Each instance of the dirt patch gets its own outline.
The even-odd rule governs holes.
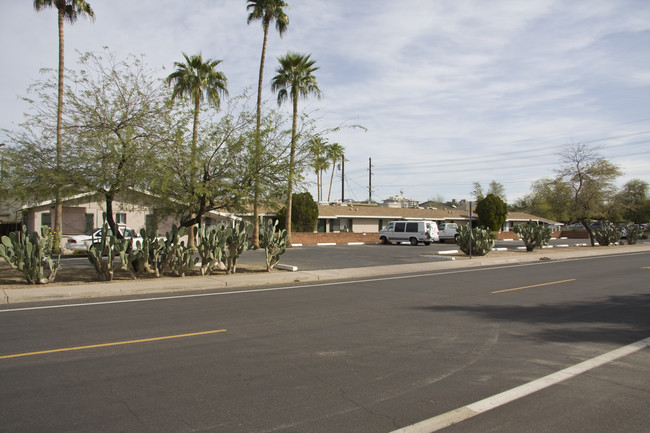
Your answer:
[[[78,269],[70,268],[65,266],[65,259],[62,259],[62,265],[57,272],[55,281],[49,285],[79,285],[97,283],[103,282],[97,276],[94,270],[90,267],[86,269]],[[35,287],[28,284],[20,271],[12,269],[3,259],[0,263],[0,289],[13,289],[25,287]],[[266,268],[262,266],[248,265],[237,265],[237,275],[242,274],[246,274],[267,273]],[[115,270],[113,281],[133,281],[129,273],[124,270]],[[202,276],[197,268],[183,278],[198,278]],[[143,280],[157,279],[153,274],[144,274],[138,279]],[[164,275],[158,279],[176,279],[181,278],[171,275]],[[226,275],[224,271],[218,271],[210,275],[216,276],[219,275]],[[275,269],[270,272],[278,272]]]

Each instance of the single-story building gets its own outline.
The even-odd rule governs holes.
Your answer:
[[[121,226],[127,226],[138,231],[143,228],[153,227],[161,234],[170,231],[173,224],[178,224],[178,217],[167,215],[160,213],[157,197],[145,192],[128,191],[128,194],[121,194],[113,201],[113,210],[115,222]],[[98,193],[86,193],[63,199],[62,237],[87,233],[101,226],[106,208],[104,197]],[[29,232],[36,231],[43,225],[52,227],[54,223],[55,202],[51,200],[30,205],[25,205],[15,211],[18,221],[25,225]],[[229,221],[242,219],[233,214],[214,211],[205,216],[204,223],[208,225],[213,225],[223,221]]]
[[[346,203],[318,204],[319,216],[315,232],[324,233],[346,232],[369,233],[378,233],[389,222],[395,220],[426,220],[461,224],[469,224],[469,211],[464,208],[402,208]],[[117,224],[127,226],[136,230],[152,226],[162,233],[169,231],[174,223],[178,224],[178,218],[161,214],[158,210],[158,198],[146,192],[129,191],[129,193],[120,195],[113,203],[114,218]],[[62,237],[90,232],[102,224],[102,215],[105,211],[105,204],[103,196],[97,193],[86,193],[63,199],[63,224]],[[53,226],[54,204],[52,200],[30,205],[19,206],[3,219],[12,230],[22,224],[27,226],[28,231],[37,231],[42,225]],[[563,224],[520,212],[511,212],[501,231],[510,231],[514,226],[532,221],[556,227]],[[223,221],[244,220],[252,222],[252,212],[234,213],[212,211],[204,220],[205,225],[212,225]],[[276,216],[274,211],[265,208],[260,210],[260,215],[263,221]],[[478,217],[474,212],[472,216],[475,226],[478,222]]]
[[[378,233],[388,222],[396,220],[428,220],[440,223],[456,223],[460,225],[468,225],[470,220],[469,210],[460,208],[437,209],[433,208],[395,208],[371,205],[341,203],[332,205],[318,205],[319,215],[316,232],[341,232],[345,231],[356,232]],[[521,212],[510,212],[503,226],[501,231],[510,231],[514,226],[531,221],[544,224],[555,228],[563,224]],[[472,217],[474,226],[478,223],[478,215],[472,211]]]

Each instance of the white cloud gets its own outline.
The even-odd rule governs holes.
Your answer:
[[[468,198],[473,181],[504,183],[510,199],[528,192],[531,180],[554,175],[556,147],[571,140],[585,141],[650,129],[650,74],[650,3],[644,0],[579,0],[575,1],[465,0],[348,1],[288,0],[290,25],[284,39],[271,30],[265,74],[265,99],[276,104],[268,84],[275,71],[276,58],[289,50],[311,54],[319,67],[318,76],[325,99],[301,102],[308,111],[318,109],[326,128],[343,122],[363,124],[369,131],[344,130],[331,138],[346,147],[351,190],[359,198],[367,197],[368,157],[373,157],[375,197],[386,198],[404,187],[406,196],[422,200],[439,195],[449,198]],[[246,24],[247,12],[243,1],[114,0],[110,2],[91,2],[98,16],[93,24],[82,20],[66,27],[66,62],[74,65],[74,51],[100,50],[105,44],[120,55],[145,53],[151,66],[171,68],[184,52],[222,60],[233,96],[256,84],[262,37],[260,22]],[[53,10],[34,13],[31,2],[6,2],[0,24],[0,35],[5,42],[0,52],[6,61],[0,81],[0,129],[20,120],[23,107],[16,99],[44,66],[56,68],[57,56],[56,14]],[[650,182],[650,155],[642,154],[635,158],[619,158],[624,171]],[[604,148],[614,159],[621,141],[604,141]],[[635,140],[648,142],[648,135],[639,135]]]

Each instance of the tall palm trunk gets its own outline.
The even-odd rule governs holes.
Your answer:
[[[291,228],[292,206],[292,194],[294,171],[296,147],[297,124],[298,108],[298,96],[297,92],[292,96],[293,108],[292,131],[291,143],[290,158],[289,171],[288,188],[287,209],[286,216],[287,244],[291,245],[291,235],[292,231]]]
[[[197,96],[195,103],[194,112],[193,127],[191,149],[190,158],[191,156],[190,165],[190,182],[192,193],[195,194],[195,187],[194,187],[198,170],[196,162],[198,131],[200,107],[200,101]],[[194,224],[189,227],[188,242],[188,248],[195,248],[194,230],[197,224]],[[195,218],[197,214],[191,214],[189,218]]]
[[[263,74],[268,36],[268,32],[270,21],[264,20],[264,34],[258,81],[258,92],[257,101],[256,124],[255,147],[253,190],[253,217],[254,223],[253,228],[252,241],[254,247],[259,247],[259,210],[260,188],[259,183],[261,156],[262,149],[261,138],[261,110],[263,82]]]
[[[57,5],[58,19],[59,43],[59,59],[58,82],[57,116],[56,139],[56,185],[55,206],[54,241],[53,250],[60,253],[61,248],[63,207],[62,204],[62,142],[62,122],[64,71],[64,15],[65,9]]]
[[[336,164],[336,162],[333,162],[329,188],[328,195],[328,204],[330,201],[331,194],[332,188],[333,180]]]

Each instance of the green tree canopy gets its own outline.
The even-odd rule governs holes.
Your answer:
[[[495,195],[490,193],[482,200],[477,203],[476,212],[479,217],[479,223],[493,231],[499,231],[506,220],[508,211],[506,203],[502,199]]]
[[[622,174],[618,167],[603,158],[592,148],[584,144],[569,144],[564,146],[560,154],[562,167],[558,170],[559,178],[566,183],[571,192],[571,200],[569,210],[569,215],[572,220],[580,221],[588,232],[592,246],[595,245],[594,233],[589,223],[594,219],[602,219],[607,217],[607,205],[612,202],[616,191],[614,180]]]
[[[615,207],[620,213],[619,218],[609,218],[614,221],[620,220],[625,222],[644,223],[650,221],[650,198],[648,197],[649,187],[648,183],[639,179],[632,179],[625,184],[620,192],[616,196],[614,201]]]
[[[105,200],[108,223],[116,234],[112,204],[117,195],[133,189],[145,190],[156,173],[153,169],[159,148],[168,138],[168,112],[166,102],[169,94],[140,57],[130,56],[124,60],[118,60],[108,51],[105,56],[89,53],[81,55],[78,64],[81,72],[71,72],[65,86],[63,112],[63,166],[67,174],[63,192],[70,195],[86,192],[99,192]],[[49,79],[35,83],[30,89],[32,97],[28,99],[32,108],[20,128],[9,135],[16,145],[12,161],[15,193],[26,199],[44,199],[56,188],[49,177],[57,168],[53,157],[56,153],[51,125],[56,123],[55,77],[51,70]]]
[[[294,194],[292,204],[293,208],[291,213],[292,223],[296,232],[312,232],[315,230],[318,218],[318,206],[309,192],[308,192]],[[283,207],[278,213],[279,224],[282,224],[287,217],[286,207]]]

